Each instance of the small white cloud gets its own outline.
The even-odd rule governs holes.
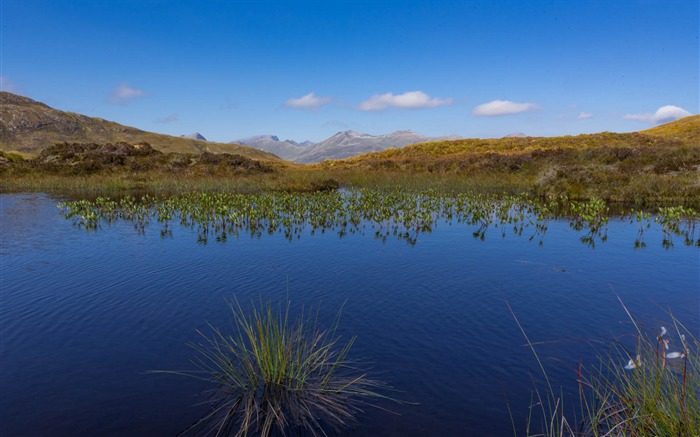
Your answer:
[[[323,105],[328,103],[332,99],[329,97],[320,97],[316,96],[314,92],[312,92],[299,98],[291,98],[286,101],[285,104],[286,107],[297,109],[309,109],[316,108]]]
[[[392,107],[404,109],[410,109],[431,108],[451,104],[454,100],[450,98],[445,99],[433,98],[421,91],[412,91],[397,95],[390,93],[379,95],[374,95],[367,100],[362,102],[358,108],[363,111],[374,111],[383,110]]]
[[[179,115],[175,113],[168,115],[167,117],[161,118],[154,120],[158,123],[169,123],[179,121]]]
[[[624,119],[633,120],[637,120],[651,124],[659,124],[668,122],[692,115],[691,113],[682,108],[671,105],[667,105],[657,109],[657,111],[653,114],[628,114],[624,116]]]
[[[595,116],[591,113],[581,112],[577,117],[577,119],[581,120],[593,118],[591,117]]]
[[[8,92],[13,93],[17,91],[16,85],[6,76],[0,75],[0,91],[4,91]]]
[[[113,90],[108,100],[110,103],[119,104],[127,104],[132,100],[141,97],[145,94],[143,90],[131,87],[126,83],[122,83]]]
[[[539,108],[535,103],[519,103],[503,100],[495,100],[493,101],[476,106],[472,112],[474,115],[481,116],[493,116],[510,115],[535,110]]]

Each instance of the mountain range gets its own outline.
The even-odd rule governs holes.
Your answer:
[[[373,135],[349,130],[347,131],[339,132],[321,142],[315,143],[308,141],[298,143],[292,140],[279,140],[278,136],[268,135],[255,136],[236,140],[235,142],[272,153],[284,159],[302,163],[314,163],[329,159],[342,159],[370,152],[382,151],[391,148],[403,147],[411,144],[434,141],[459,139],[459,136],[435,137],[428,137],[409,130],[404,130],[382,135]]]
[[[147,142],[157,150],[164,152],[193,153],[209,152],[214,153],[237,153],[254,159],[273,160],[284,159],[301,163],[312,163],[330,159],[342,159],[369,152],[380,151],[422,142],[460,138],[455,136],[430,138],[408,130],[382,135],[373,135],[352,131],[339,132],[321,142],[282,140],[273,135],[262,135],[244,138],[228,143],[210,142],[199,132],[178,136],[165,135],[146,131],[103,119],[55,109],[29,98],[6,92],[0,92],[0,150],[21,152],[33,155],[54,144],[67,142],[94,143],[121,142],[134,143]]]

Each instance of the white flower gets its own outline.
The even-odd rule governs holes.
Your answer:
[[[669,348],[669,341],[666,339],[661,340],[663,341],[664,346],[665,350],[668,350]]]
[[[670,352],[672,353],[668,353],[666,356],[667,359],[684,358],[685,356],[685,354],[678,352]]]
[[[640,355],[637,355],[636,360],[630,359],[628,363],[624,368],[627,370],[632,370],[636,368],[641,366],[641,359]]]
[[[663,337],[667,332],[666,328],[663,326],[662,325],[661,330],[659,337]]]

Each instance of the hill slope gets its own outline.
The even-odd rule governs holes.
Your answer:
[[[381,176],[385,179],[398,178],[407,174],[417,179],[421,174],[452,181],[465,178],[484,186],[492,186],[501,182],[524,187],[539,195],[567,195],[573,198],[599,197],[611,201],[640,204],[700,205],[700,117],[692,116],[645,131],[619,134],[607,132],[574,136],[485,139],[469,139],[424,143],[362,155],[343,160],[326,162],[315,165],[320,169],[359,174],[366,178]]]
[[[155,149],[162,152],[193,153],[209,152],[239,154],[253,159],[281,161],[278,157],[260,150],[233,144],[216,143],[153,133],[102,119],[54,109],[44,104],[25,97],[5,92],[0,92],[0,151],[17,151],[34,155],[57,143],[114,143],[119,142],[134,143],[147,142]]]
[[[649,129],[640,132],[649,135],[667,137],[678,139],[685,141],[694,142],[695,145],[700,145],[700,115],[693,115]]]
[[[612,149],[617,148],[656,148],[683,147],[700,148],[700,115],[695,115],[640,132],[626,133],[614,133],[606,132],[594,134],[585,134],[574,136],[546,137],[507,137],[495,139],[466,139],[426,142],[389,150],[361,155],[338,162],[350,165],[359,165],[379,160],[401,161],[405,164],[412,162],[428,163],[435,160],[455,159],[486,154],[515,155],[543,151],[570,149],[578,151],[602,148]]]

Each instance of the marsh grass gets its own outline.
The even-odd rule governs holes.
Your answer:
[[[484,240],[488,231],[504,238],[510,234],[537,240],[541,246],[550,220],[566,219],[575,230],[582,233],[581,242],[592,247],[607,240],[607,227],[611,207],[601,199],[592,199],[586,202],[575,201],[565,197],[545,200],[525,195],[490,195],[478,193],[444,193],[434,190],[419,192],[396,188],[385,190],[354,189],[336,190],[337,181],[333,179],[315,180],[316,188],[311,192],[270,191],[252,194],[238,194],[214,191],[165,196],[144,195],[139,198],[130,195],[114,198],[100,196],[71,202],[62,202],[58,206],[66,218],[87,229],[99,229],[101,224],[122,220],[131,221],[136,229],[143,231],[151,223],[161,223],[161,235],[172,235],[172,223],[198,229],[198,242],[205,243],[213,238],[220,242],[244,233],[259,237],[265,234],[282,234],[290,241],[300,238],[307,228],[311,233],[333,231],[340,236],[370,232],[383,242],[392,235],[414,246],[421,234],[430,232],[441,223],[459,223],[469,227],[474,237]],[[616,214],[629,214],[629,221],[639,226],[634,248],[645,247],[644,232],[655,222],[663,228],[663,247],[669,249],[680,236],[686,246],[700,245],[700,229],[694,225],[700,218],[700,213],[690,208],[670,207],[659,209],[657,216],[640,210],[620,211]]]
[[[545,390],[535,389],[525,434],[531,437],[577,437],[602,436],[617,437],[628,436],[689,437],[700,436],[700,343],[685,326],[668,311],[671,322],[669,329],[661,326],[657,335],[650,335],[637,323],[628,310],[621,302],[634,327],[635,349],[631,350],[619,339],[614,340],[606,353],[602,354],[595,365],[587,367],[580,363],[578,370],[578,382],[579,392],[578,407],[570,411],[565,409],[565,399],[561,393],[557,393],[551,385],[545,368],[528,336],[511,309],[514,318],[536,359],[545,382]]]
[[[183,371],[156,371],[195,378],[211,384],[211,409],[185,432],[204,429],[207,434],[244,436],[249,435],[269,436],[275,432],[285,433],[291,430],[305,431],[313,435],[326,435],[326,429],[331,428],[337,431],[354,423],[364,406],[375,405],[376,401],[390,399],[379,392],[390,388],[383,382],[370,378],[357,361],[348,358],[356,337],[343,342],[337,333],[340,311],[329,329],[323,330],[318,327],[318,310],[307,312],[295,317],[291,316],[289,301],[284,307],[262,302],[247,314],[236,300],[229,303],[233,318],[234,331],[229,334],[209,324],[209,332],[198,331],[201,341],[190,345],[197,353],[193,362],[197,370]]]

